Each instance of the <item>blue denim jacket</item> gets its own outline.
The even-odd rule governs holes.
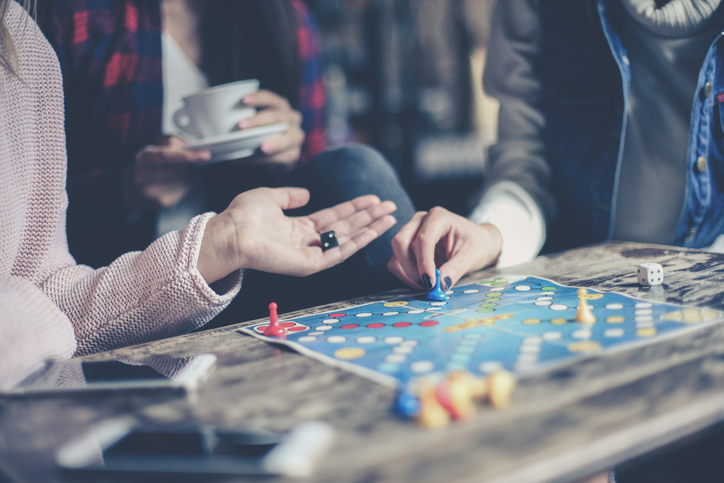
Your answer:
[[[573,2],[562,0],[544,0],[540,8],[540,59],[535,67],[543,85],[541,102],[546,118],[546,156],[551,168],[551,189],[556,194],[557,215],[549,232],[547,250],[556,250],[610,239],[613,231],[616,198],[631,75],[626,50],[607,15],[607,0]],[[685,204],[671,244],[688,247],[704,247],[710,245],[724,230],[724,69],[724,42],[721,31],[713,41],[700,71],[697,89],[692,105]],[[719,18],[720,28],[724,28],[724,18]]]

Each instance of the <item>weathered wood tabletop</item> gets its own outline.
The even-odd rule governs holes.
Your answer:
[[[473,419],[441,431],[427,431],[392,414],[394,391],[358,376],[236,332],[237,326],[197,333],[93,356],[97,359],[155,354],[187,355],[209,351],[218,355],[217,368],[197,391],[186,396],[166,393],[55,396],[15,400],[0,400],[0,473],[12,481],[72,481],[73,477],[57,473],[52,460],[55,448],[109,417],[132,415],[139,420],[223,423],[254,423],[271,429],[286,429],[303,420],[318,419],[331,423],[337,431],[337,442],[309,481],[332,482],[410,481],[421,482],[459,481],[514,482],[571,481],[646,452],[724,419],[724,323],[705,327],[634,350],[595,354],[574,363],[520,379],[511,408],[502,412],[483,407]],[[724,255],[667,247],[626,243],[607,243],[542,257],[528,264],[500,271],[490,269],[470,277],[475,278],[501,273],[522,273],[549,278],[559,283],[625,293],[641,298],[724,309]],[[667,278],[661,287],[639,288],[634,275],[637,264],[650,260],[663,264]],[[246,478],[220,478],[224,481],[250,480]]]

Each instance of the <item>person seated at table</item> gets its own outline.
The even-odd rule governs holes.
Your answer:
[[[62,78],[56,55],[22,5],[12,0],[0,0],[0,227],[0,385],[17,381],[45,360],[69,358],[179,334],[202,326],[228,304],[241,287],[243,268],[300,276],[308,275],[340,263],[394,225],[394,203],[368,195],[297,219],[285,216],[283,210],[301,207],[309,200],[309,191],[299,188],[258,188],[238,195],[221,214],[207,213],[194,217],[184,230],[167,233],[143,251],[124,254],[107,266],[96,270],[76,263],[68,251],[65,232],[65,217],[68,201],[65,189],[66,171]],[[340,245],[323,252],[318,233],[335,229]]]
[[[719,0],[627,0],[566,2],[562,1],[510,0],[498,3],[493,20],[485,77],[485,89],[500,100],[499,141],[489,150],[489,170],[479,203],[467,220],[438,207],[427,213],[418,213],[395,237],[389,269],[409,285],[428,287],[438,265],[447,289],[465,274],[492,265],[512,265],[533,259],[542,248],[549,252],[613,239],[717,250],[724,249],[724,157],[723,130],[724,75],[718,65],[724,14]]]
[[[64,79],[69,172],[67,188],[70,201],[67,226],[70,251],[79,263],[102,267],[124,252],[141,249],[169,229],[180,229],[197,213],[223,210],[238,193],[260,186],[303,186],[312,192],[306,213],[369,193],[396,202],[399,227],[413,217],[414,209],[394,170],[378,152],[357,145],[325,151],[325,98],[318,27],[311,13],[301,0],[216,0],[212,2],[193,0],[100,0],[90,6],[83,0],[39,0],[38,23],[58,55]],[[172,117],[183,104],[182,98],[207,87],[250,78],[260,79],[261,90],[244,98],[245,103],[258,109],[257,114],[238,125],[242,131],[285,121],[289,130],[264,141],[253,156],[235,161],[199,166],[212,152],[187,150]],[[245,289],[214,326],[263,316],[273,292],[281,310],[288,311],[387,289],[398,283],[386,269],[395,227],[333,273],[320,275],[312,282],[249,273],[255,290]]]

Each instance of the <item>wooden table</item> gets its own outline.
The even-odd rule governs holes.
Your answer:
[[[511,409],[499,412],[485,407],[472,420],[441,431],[426,431],[391,414],[395,391],[358,376],[238,333],[235,326],[183,336],[93,356],[97,359],[131,355],[217,353],[218,367],[200,390],[185,397],[172,394],[79,395],[0,401],[0,473],[22,481],[69,481],[73,478],[55,472],[52,455],[59,444],[112,416],[129,415],[146,420],[242,423],[251,421],[273,429],[285,429],[304,419],[328,420],[337,430],[337,443],[309,481],[336,482],[410,481],[419,482],[483,481],[499,483],[553,481],[571,481],[649,451],[724,419],[724,324],[716,324],[639,349],[615,354],[598,354],[557,369],[520,380]],[[724,309],[724,255],[675,248],[627,243],[605,243],[539,258],[528,264],[501,271],[492,269],[473,275],[474,279],[501,273],[523,273],[549,278],[563,284],[627,293],[641,298]],[[655,260],[666,268],[665,284],[648,289],[637,286],[634,274],[637,264]]]

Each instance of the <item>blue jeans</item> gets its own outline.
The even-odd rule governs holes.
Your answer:
[[[410,221],[415,212],[414,206],[391,165],[374,149],[357,144],[329,150],[316,156],[297,169],[290,179],[284,180],[283,184],[307,188],[312,196],[308,205],[288,213],[291,217],[305,215],[366,194],[376,194],[380,199],[394,201],[398,208],[394,214],[398,223],[345,262],[335,267],[304,278],[271,274],[249,270],[245,272],[241,292],[227,309],[204,328],[217,327],[268,316],[268,304],[273,301],[278,304],[280,313],[288,312],[323,304],[371,294],[403,286],[387,269],[386,265],[392,254],[391,241],[400,228]],[[244,188],[281,185],[279,180],[268,179],[263,181],[254,175],[254,186]],[[251,179],[244,177],[247,182]]]

